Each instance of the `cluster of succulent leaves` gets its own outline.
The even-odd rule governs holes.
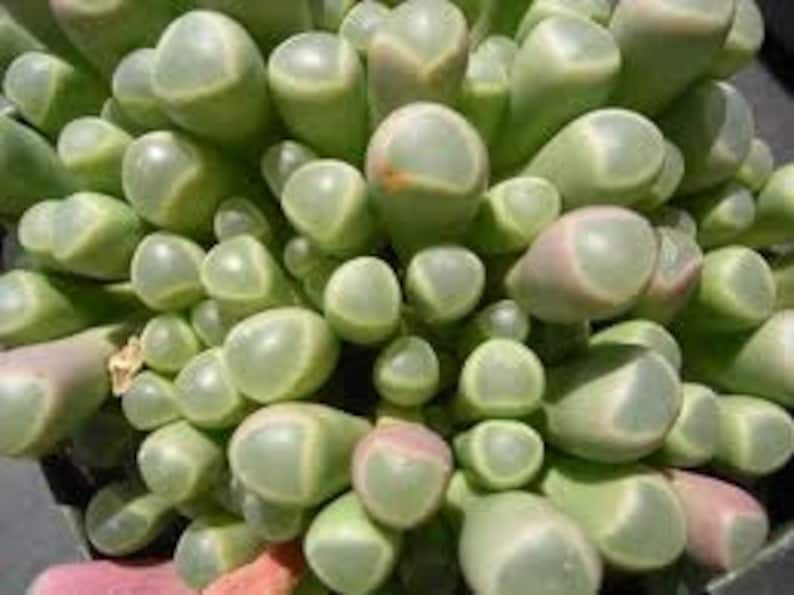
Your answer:
[[[744,484],[782,468],[794,450],[794,316],[794,262],[785,245],[794,240],[794,165],[776,168],[770,150],[755,134],[751,107],[727,79],[754,58],[764,35],[754,0],[452,0],[305,0],[246,2],[227,0],[53,0],[0,7],[0,211],[7,228],[0,298],[0,454],[36,458],[65,448],[80,465],[122,478],[98,490],[85,512],[87,535],[100,554],[125,557],[145,548],[180,517],[190,520],[173,554],[186,583],[198,589],[253,558],[267,545],[300,539],[312,574],[305,592],[451,595],[464,585],[479,595],[595,595],[606,571],[652,574],[686,554],[716,572],[732,569],[750,560],[767,539],[768,518],[753,496],[721,480],[679,469],[696,469]],[[112,397],[108,361],[124,344],[143,364],[119,398]]]

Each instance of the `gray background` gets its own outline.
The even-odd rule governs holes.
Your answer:
[[[28,584],[41,570],[54,563],[80,559],[69,530],[52,502],[45,481],[35,463],[11,462],[5,460],[0,463],[0,595],[17,595],[23,593]],[[794,96],[788,94],[763,66],[756,64],[738,77],[738,84],[753,105],[756,115],[758,135],[766,139],[772,147],[778,162],[794,161]]]

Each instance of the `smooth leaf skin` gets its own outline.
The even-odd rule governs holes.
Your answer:
[[[368,517],[359,499],[354,492],[350,492],[329,503],[314,519],[304,540],[303,548],[306,559],[312,571],[329,589],[351,595],[362,595],[375,591],[386,582],[397,564],[402,546],[402,534],[377,524]]]
[[[16,236],[17,248],[23,258],[22,262],[30,263],[30,268],[36,268],[48,270],[57,270],[59,267],[53,256],[54,215],[60,202],[58,199],[46,199],[38,202],[26,209],[18,221],[15,234],[9,234],[8,238]],[[10,259],[6,269],[19,268],[27,268],[14,266],[15,259]],[[6,258],[12,255],[5,254]]]
[[[123,111],[135,124],[148,130],[154,130],[167,128],[171,126],[171,122],[155,94],[152,81],[156,52],[155,48],[140,48],[131,52],[120,61],[113,74],[112,83],[113,97]]]
[[[111,403],[90,418],[75,431],[70,440],[70,456],[76,464],[92,470],[107,471],[113,470],[128,464],[133,460],[141,435],[131,426],[115,404]]]
[[[305,510],[281,506],[266,502],[251,492],[246,492],[242,499],[242,512],[247,526],[259,537],[269,543],[285,543],[300,537],[308,523],[309,513]]]
[[[255,40],[263,55],[267,55],[275,46],[284,40],[298,33],[312,29],[311,0],[299,0],[287,2],[252,2],[244,0],[196,0],[196,6],[200,8],[224,13],[242,24]]]
[[[330,407],[312,403],[288,403],[265,407],[247,418],[236,430],[229,444],[228,457],[233,474],[249,490],[269,503],[304,509],[316,506],[349,487],[351,479],[350,463],[355,445],[372,427],[367,421]]]
[[[128,116],[116,99],[111,97],[103,103],[99,116],[103,120],[125,131],[129,134],[135,136],[145,133],[147,129],[139,125]]]
[[[73,273],[94,279],[107,281],[128,279],[130,274],[130,264],[136,249],[145,233],[145,225],[128,204],[107,195],[88,192],[82,192],[70,196],[58,204],[53,213],[52,255],[59,266]]]
[[[176,390],[172,381],[151,371],[144,371],[135,376],[128,391],[122,396],[121,403],[124,414],[129,424],[136,429],[142,431],[152,431],[178,420],[180,416],[176,403]]]
[[[154,225],[176,233],[193,237],[205,237],[211,234],[214,213],[222,200],[234,195],[235,185],[231,166],[214,148],[201,144],[182,133],[166,131],[150,132],[136,139],[129,147],[124,157],[122,175],[125,196],[141,217]]]
[[[539,409],[546,387],[546,374],[540,361],[533,351],[520,343],[506,339],[490,339],[479,346],[466,358],[460,376],[457,394],[453,402],[455,418],[460,421],[470,421],[495,418],[514,419],[526,417]]]
[[[687,554],[703,566],[721,572],[735,570],[750,562],[766,542],[769,530],[769,520],[762,506],[750,494],[735,486],[713,478],[693,473],[673,470],[666,474],[686,513],[688,529]]]
[[[307,398],[327,380],[336,367],[339,357],[340,345],[330,327],[324,319],[312,311],[301,307],[274,308],[247,318],[235,326],[228,335],[224,343],[224,353],[232,381],[239,390],[248,397],[262,404],[268,404],[280,401]]]
[[[749,396],[723,395],[718,399],[719,411],[719,438],[715,461],[726,468],[744,477],[759,477],[771,474],[785,466],[794,452],[794,424],[788,412],[780,406],[758,398]]]
[[[543,178],[553,184],[561,194],[565,211],[594,204],[610,204],[628,206],[641,201],[649,194],[662,171],[667,154],[667,148],[664,137],[654,123],[639,114],[621,109],[609,108],[589,112],[572,121],[563,128],[536,153],[522,174]]]
[[[708,386],[685,382],[682,387],[682,406],[681,411],[674,425],[666,437],[663,446],[653,455],[652,462],[666,466],[681,468],[699,467],[711,461],[716,453],[719,437],[719,398]]]
[[[122,197],[121,171],[124,154],[133,139],[127,132],[104,120],[94,117],[77,118],[65,126],[59,136],[57,145],[58,155],[66,168],[78,181],[82,190]]]
[[[626,571],[638,573],[662,569],[676,560],[683,552],[687,543],[687,518],[675,492],[661,473],[640,465],[618,467],[598,465],[581,460],[559,457],[552,461],[541,483],[541,491],[556,507],[576,520],[610,566]]]
[[[510,67],[518,47],[512,39],[488,37],[470,53],[458,103],[458,109],[478,131],[487,145],[492,147],[509,104],[510,86]],[[513,49],[506,53],[503,48],[508,45]]]
[[[289,140],[285,140],[271,146],[264,153],[260,162],[260,171],[272,194],[281,201],[284,186],[293,173],[302,166],[318,158],[317,154],[310,148],[300,143]]]
[[[19,119],[19,114],[15,106],[10,102],[4,96],[0,95],[0,116],[1,116],[13,119]]]
[[[775,168],[775,159],[770,147],[766,142],[759,138],[755,138],[752,142],[749,154],[740,168],[735,177],[736,180],[755,194],[761,191],[771,176]]]
[[[488,184],[489,172],[488,152],[477,131],[459,114],[441,105],[428,103],[416,103],[397,110],[378,127],[371,140],[367,154],[366,175],[375,208],[398,254],[405,260],[424,247],[463,240],[475,218]]]
[[[176,395],[176,405],[182,415],[189,421],[198,427],[210,429],[220,429],[234,427],[242,421],[251,408],[244,398],[240,395],[232,384],[221,348],[213,348],[194,357],[184,366],[175,379]]]
[[[573,357],[581,355],[587,350],[592,331],[590,323],[586,322],[571,324],[551,324],[533,320],[529,338],[527,343],[536,353],[544,365],[553,366]]]
[[[325,289],[332,275],[340,263],[332,259],[324,259],[319,265],[310,272],[307,275],[302,281],[301,286],[302,291],[309,305],[317,311],[323,311],[324,307],[324,303]]]
[[[680,371],[682,364],[682,353],[674,336],[662,326],[651,321],[640,319],[635,319],[617,323],[608,327],[592,336],[590,340],[590,346],[611,344],[626,345],[635,345],[653,350],[666,359],[676,371]]]
[[[465,248],[450,245],[427,248],[417,253],[410,261],[405,276],[405,291],[409,303],[415,307],[420,318],[431,325],[441,325],[461,320],[475,309],[483,295],[485,283],[485,266],[475,253]]]
[[[309,0],[314,24],[314,28],[334,32],[338,31],[346,15],[352,8],[356,4],[357,0]]]
[[[693,214],[698,226],[698,242],[704,250],[729,244],[752,226],[756,217],[756,208],[755,199],[750,190],[735,181],[686,199],[685,203],[689,212]]]
[[[371,41],[375,33],[383,26],[391,12],[390,7],[376,0],[365,0],[354,5],[347,13],[339,28],[339,35],[347,40],[360,54],[362,58],[366,59]]]
[[[545,322],[567,324],[611,318],[630,309],[644,291],[652,277],[658,256],[657,239],[652,228],[644,218],[623,208],[608,206],[600,206],[579,209],[563,216],[543,231],[526,253],[509,272],[505,280],[508,295],[536,317]]]
[[[364,508],[373,519],[390,528],[401,530],[413,529],[423,524],[435,515],[442,507],[449,480],[454,469],[453,455],[449,447],[441,437],[419,424],[395,422],[377,426],[356,444],[352,462],[352,482],[354,489]]]
[[[331,276],[325,288],[323,301],[325,318],[336,334],[343,340],[357,344],[370,345],[381,343],[387,340],[397,331],[400,321],[402,299],[399,281],[389,264],[382,260],[374,257],[360,257],[348,261],[337,268]]]
[[[752,247],[761,248],[783,243],[790,241],[792,237],[791,226],[794,221],[794,164],[787,164],[782,166],[773,172],[758,196],[756,201],[757,215],[754,225],[748,230],[737,238],[736,242]]]
[[[468,58],[468,31],[465,17],[458,7],[448,1],[424,0],[407,0],[395,8],[371,40],[368,55],[368,71],[369,101],[375,121],[380,121],[402,106],[417,102],[430,102],[452,105],[457,99],[466,70]]]
[[[577,525],[542,498],[523,492],[509,492],[476,499],[466,507],[465,521],[460,539],[459,558],[465,581],[476,592],[485,595],[593,595],[599,592],[602,576],[602,565],[597,553]]]
[[[647,214],[649,221],[655,226],[660,229],[670,229],[678,231],[690,237],[693,241],[696,240],[698,232],[697,223],[690,213],[683,209],[671,206],[664,205]]]
[[[197,244],[183,237],[163,232],[155,232],[145,237],[137,247],[131,263],[131,280],[135,292],[146,305],[155,311],[172,311],[184,309],[197,303],[205,296],[200,277],[200,267],[206,256],[202,248]]]
[[[612,10],[608,0],[533,0],[526,11],[519,25],[516,37],[517,43],[522,44],[538,25],[547,19],[556,17],[578,18],[591,21],[602,26],[608,26]]]
[[[51,452],[99,409],[110,392],[110,381],[106,366],[109,358],[126,339],[129,331],[123,327],[115,326],[94,329],[56,341],[9,350],[0,354],[0,452],[3,456],[18,457],[40,457]]]
[[[776,303],[775,307],[776,311],[790,309],[794,308],[794,256],[790,255],[786,255],[772,260],[770,264],[775,281],[776,291]]]
[[[234,325],[240,321],[222,311],[220,304],[216,300],[208,299],[194,305],[190,311],[190,323],[195,333],[201,341],[207,347],[217,347],[222,345],[228,333]]]
[[[666,156],[661,171],[646,197],[635,203],[633,207],[639,211],[652,213],[673,198],[684,177],[685,169],[684,156],[680,149],[671,142],[666,141]]]
[[[500,300],[482,309],[467,323],[458,339],[458,354],[465,359],[476,347],[490,339],[499,338],[508,339],[521,343],[525,343],[529,336],[531,328],[531,322],[529,317],[514,300]]]
[[[273,99],[278,112],[292,137],[306,144],[321,155],[345,160],[355,164],[361,162],[366,147],[368,132],[368,111],[364,68],[354,47],[346,39],[331,33],[314,31],[296,35],[283,42],[270,54],[268,65],[268,78]]]
[[[138,469],[145,484],[150,491],[161,496],[175,505],[185,504],[205,496],[220,477],[224,467],[223,447],[212,438],[185,421],[177,421],[160,428],[149,434],[140,447],[137,457]]]
[[[631,311],[632,315],[654,321],[663,325],[669,324],[686,304],[696,290],[701,276],[703,263],[703,253],[693,237],[676,229],[665,227],[656,228],[656,233],[659,247],[657,260],[654,271],[649,282]]]
[[[755,0],[736,0],[736,10],[731,28],[721,50],[709,70],[709,75],[716,79],[728,79],[745,67],[753,60],[763,44],[765,33],[764,17],[758,7]]]
[[[97,3],[91,0],[49,0],[50,8],[61,29],[80,52],[99,72],[109,79],[117,65],[128,53],[135,49],[153,45],[168,23],[177,13],[175,3],[156,0],[109,0]]]
[[[152,90],[170,119],[190,132],[222,145],[238,146],[261,141],[270,123],[271,114],[265,62],[254,41],[240,24],[221,13],[200,10],[190,12],[172,21],[158,42],[151,74]]]
[[[467,243],[480,254],[487,255],[509,254],[526,250],[539,235],[559,217],[562,206],[560,194],[549,182],[540,178],[526,177],[516,177],[504,181],[488,189],[470,231]]]
[[[33,271],[13,270],[0,276],[0,339],[4,346],[13,346],[44,342],[84,330],[97,320],[90,309],[83,306],[84,301],[91,293],[87,291],[81,291],[79,287]]]
[[[586,354],[549,371],[548,389],[544,398],[544,435],[551,444],[568,453],[590,461],[616,463],[636,461],[658,449],[673,426],[681,410],[681,385],[676,371],[663,356],[646,348],[633,345],[602,345],[590,348]]]
[[[420,337],[410,335],[397,338],[384,348],[378,356],[373,371],[373,381],[378,392],[388,403],[398,407],[417,407],[430,401],[440,389],[441,379],[441,367],[438,356],[431,343]]]
[[[29,31],[10,14],[8,13],[6,7],[0,8],[0,77],[2,77],[10,64],[21,54],[32,51],[44,51],[45,47],[42,43],[34,34]]]
[[[202,350],[198,339],[187,320],[182,315],[171,313],[157,316],[148,321],[141,334],[141,354],[147,367],[158,372],[168,374],[174,374],[178,372],[194,357]]]
[[[759,253],[741,246],[729,246],[708,252],[704,258],[700,282],[684,310],[676,319],[676,326],[682,333],[697,332],[715,333],[745,331],[758,327],[772,316],[775,306],[775,281],[770,267]]]
[[[487,490],[498,491],[521,489],[528,485],[541,469],[544,457],[544,444],[540,435],[531,427],[525,423],[511,420],[490,420],[479,423],[469,430],[455,437],[454,446],[457,461],[469,472],[476,483]]]
[[[617,83],[621,65],[621,57],[614,40],[606,29],[594,23],[578,18],[560,16],[548,18],[534,28],[520,47],[510,69],[510,95],[509,104],[498,138],[494,143],[493,158],[495,171],[512,171],[523,166],[569,122],[603,106]],[[643,164],[643,169],[656,167],[655,145],[657,138],[648,139],[651,132],[643,130],[631,133],[632,124],[622,125],[620,120],[612,124],[605,120],[601,124],[581,124],[567,135],[603,134],[612,127],[615,144],[634,143],[641,158],[650,159],[650,163],[639,160],[631,164]],[[583,152],[594,151],[593,155],[581,155],[585,162],[598,159],[599,153],[609,152],[609,137],[599,143],[596,139],[593,147],[585,147]],[[560,158],[547,155],[539,165],[538,175],[556,184],[556,179],[549,177],[547,168],[555,169],[553,161]],[[566,149],[557,142],[558,150],[576,154],[576,141],[569,139],[570,147]],[[577,198],[575,193],[568,195],[563,191],[567,203]],[[608,156],[605,160],[607,169],[615,159]],[[643,172],[635,172],[635,180],[642,177]],[[586,204],[590,199],[586,195],[580,204]],[[596,162],[591,167],[602,165]]]
[[[103,554],[116,557],[129,555],[144,548],[157,538],[172,517],[171,507],[168,501],[156,495],[147,492],[143,487],[136,484],[118,482],[109,485],[96,492],[87,507],[85,521],[87,536],[92,545]]]
[[[794,349],[794,310],[785,310],[775,314],[759,328],[749,332],[720,335],[717,341],[698,335],[681,338],[687,377],[733,393],[758,396],[788,407],[794,407],[794,365],[791,360]]]
[[[269,247],[273,247],[275,243],[275,231],[263,210],[255,201],[241,197],[235,197],[226,200],[220,204],[214,216],[213,227],[216,240],[220,242],[242,235],[250,235]]]
[[[106,93],[101,83],[90,74],[80,70],[60,58],[44,52],[33,51],[22,54],[11,63],[6,72],[3,83],[3,93],[19,110],[26,120],[47,136],[57,139],[59,133],[67,123],[80,116],[97,113],[106,98]]]
[[[461,578],[457,558],[457,542],[456,535],[441,516],[437,516],[426,524],[406,534],[402,554],[397,573],[406,592],[415,595],[452,595],[457,592]]]
[[[620,2],[615,8],[610,21],[610,30],[619,45],[623,59],[623,65],[620,84],[615,91],[612,101],[619,105],[647,114],[656,115],[707,73],[720,52],[733,24],[736,0],[663,0],[656,2]]]
[[[320,250],[331,256],[346,257],[369,252],[377,242],[379,234],[378,223],[369,203],[367,183],[362,174],[354,167],[342,161],[322,159],[314,161],[299,168],[290,177],[283,189],[281,204],[287,219],[300,234],[306,236]]]
[[[307,238],[303,236],[295,236],[288,241],[285,245],[282,257],[283,262],[286,269],[293,278],[300,280],[305,280],[311,273],[329,262],[334,260],[326,256]]]
[[[232,516],[223,514],[210,514],[198,518],[191,523],[179,539],[174,555],[174,562],[181,577],[188,586],[197,589],[203,589],[224,575],[254,560],[265,548],[263,541],[251,531],[244,522]]]
[[[18,217],[29,207],[42,200],[60,198],[77,190],[77,182],[60,161],[56,152],[45,139],[30,128],[10,118],[0,116],[0,176],[4,180],[0,192],[0,215],[7,217]],[[18,172],[25,172],[25,176],[20,176]]]
[[[286,305],[291,302],[286,276],[270,252],[260,241],[249,235],[240,235],[216,244],[208,253],[201,266],[200,276],[202,285],[209,296],[218,302],[222,313],[240,319],[269,308]]]
[[[726,82],[706,81],[692,87],[666,110],[657,120],[661,129],[668,138],[681,149],[685,160],[685,173],[678,194],[689,194],[706,189],[733,178],[749,154],[755,131],[754,118],[748,102],[733,86]],[[719,4],[726,5],[731,4],[729,0]]]

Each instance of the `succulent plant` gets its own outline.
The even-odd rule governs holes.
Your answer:
[[[681,411],[672,428],[666,437],[663,445],[653,456],[654,461],[668,466],[685,468],[701,466],[711,461],[716,454],[720,435],[720,399],[708,386],[692,383],[684,383],[682,387],[682,404]]]
[[[155,62],[156,52],[154,48],[141,48],[131,52],[120,61],[113,73],[112,82],[112,88],[113,98],[119,108],[136,126],[151,130],[167,128],[171,125],[171,121],[159,101],[153,88],[152,77]]]
[[[370,429],[369,423],[365,420],[320,404],[308,403],[285,403],[264,408],[245,419],[235,431],[229,445],[228,455],[232,472],[246,488],[267,502],[295,508],[308,508],[318,505],[347,488],[351,481],[349,463],[355,445]],[[270,469],[262,469],[262,460],[270,460]]]
[[[421,425],[406,423],[380,424],[365,436],[356,446],[352,462],[352,481],[354,489],[362,505],[375,520],[388,527],[400,530],[415,528],[432,518],[441,507],[453,467],[453,454],[443,439]]]
[[[121,400],[123,412],[130,425],[139,431],[151,431],[175,421],[181,417],[176,404],[176,390],[172,381],[151,371],[144,371],[135,376]]]
[[[751,228],[756,218],[755,198],[749,190],[740,184],[736,183],[729,183],[687,199],[686,205],[689,211],[695,218],[698,230],[698,243],[705,249],[728,245],[745,231]]]
[[[754,193],[758,193],[764,186],[772,174],[775,166],[775,161],[770,147],[761,138],[756,138],[752,141],[749,154],[740,168],[736,175],[737,181],[748,188]]]

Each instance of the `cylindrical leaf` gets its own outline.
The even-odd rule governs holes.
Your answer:
[[[643,212],[654,211],[674,197],[684,177],[685,169],[684,156],[680,149],[671,142],[666,141],[666,156],[661,170],[655,182],[650,188],[646,197],[635,203],[633,207]]]
[[[724,79],[729,79],[752,61],[760,49],[764,40],[764,32],[765,28],[763,16],[755,0],[736,0],[736,9],[732,25],[720,51],[710,68],[709,73],[713,78]]]
[[[143,487],[129,483],[113,483],[98,491],[92,498],[86,511],[86,533],[92,545],[103,554],[110,556],[123,556],[131,554],[147,546],[159,535],[171,518],[171,508],[168,501],[154,494],[147,493]]]
[[[301,535],[306,527],[309,515],[305,510],[281,506],[267,502],[250,492],[246,492],[243,497],[242,504],[242,510],[246,524],[258,536],[269,543],[282,543],[292,541]]]
[[[602,206],[581,209],[564,216],[545,230],[513,268],[506,279],[509,295],[537,317],[546,322],[570,324],[587,320],[610,318],[627,310],[635,303],[650,280],[657,262],[657,240],[651,227],[642,217],[622,208]]]
[[[687,528],[685,512],[675,493],[662,474],[645,467],[639,466],[616,467],[599,465],[574,459],[560,458],[554,460],[543,479],[541,489],[554,505],[577,521],[599,550],[604,559],[613,567],[634,572],[645,572],[665,568],[679,557],[687,544]]]
[[[265,405],[279,401],[307,398],[327,380],[335,368],[339,357],[339,344],[325,320],[310,310],[296,307],[272,309],[246,319],[232,329],[224,342],[224,352],[231,378],[237,389],[250,398]]]
[[[355,445],[370,429],[369,423],[362,419],[323,405],[302,403],[273,405],[260,410],[246,419],[235,432],[230,443],[228,455],[232,471],[245,487],[269,503],[298,508],[309,508],[320,504],[349,486],[351,479],[351,459]],[[268,461],[268,466],[262,467],[262,461]]]
[[[722,246],[729,244],[753,225],[756,217],[756,210],[755,199],[749,190],[740,184],[732,182],[687,199],[686,206],[689,212],[693,214],[698,227],[698,243],[705,249]]]
[[[240,235],[248,235],[252,236],[266,245],[273,246],[275,239],[275,231],[263,210],[254,201],[241,197],[233,197],[220,204],[215,214],[213,226],[216,239],[221,242]]]
[[[212,438],[184,421],[177,421],[157,429],[146,438],[139,449],[137,460],[140,473],[149,490],[174,504],[184,504],[206,495],[220,477],[224,466],[224,455],[222,447]]]
[[[150,368],[161,373],[174,374],[180,371],[201,349],[198,339],[190,325],[183,316],[176,314],[162,314],[151,319],[144,328],[141,337],[141,353],[144,363]]]
[[[490,305],[479,311],[466,325],[458,339],[459,343],[458,352],[462,357],[468,356],[476,347],[490,339],[500,338],[512,340],[521,343],[525,343],[529,337],[531,325],[529,316],[513,300],[501,300]]]
[[[520,343],[506,339],[490,339],[479,346],[468,356],[463,366],[454,405],[456,417],[462,421],[495,418],[519,418],[528,416],[540,407],[542,397],[546,388],[546,377],[543,367],[534,352]]]
[[[516,37],[521,44],[540,23],[551,17],[574,17],[595,22],[600,25],[606,26],[609,22],[611,14],[610,0],[534,0],[526,11],[519,25]]]
[[[137,247],[131,265],[131,279],[133,287],[138,295],[145,304],[154,310],[167,311],[179,310],[190,306],[200,301],[204,295],[199,272],[206,254],[199,245],[183,237],[161,232],[148,235]]]
[[[593,204],[612,204],[629,206],[649,196],[663,168],[668,153],[664,137],[654,123],[639,114],[621,109],[609,108],[586,113],[564,127],[539,150],[523,171],[523,175],[535,176],[546,179],[556,187],[562,196],[563,206],[566,210]]]
[[[342,161],[332,160],[317,160],[302,166],[291,175],[283,190],[282,207],[288,220],[297,231],[308,238],[322,251],[335,256],[343,257],[369,252],[376,242],[378,234],[377,224],[369,203],[368,190],[364,177],[357,169]]]
[[[361,161],[366,147],[368,115],[364,68],[356,51],[344,38],[329,33],[315,31],[299,34],[288,39],[271,53],[268,65],[268,77],[275,105],[293,137],[304,142],[322,154],[356,163]]]
[[[220,348],[214,348],[197,355],[188,362],[175,379],[176,395],[176,405],[181,414],[189,421],[199,427],[211,429],[218,429],[236,426],[245,416],[251,408],[233,386]]]
[[[152,74],[154,67],[156,52],[153,48],[140,48],[130,53],[119,63],[113,74],[112,85],[113,95],[116,101],[125,114],[139,126],[149,130],[168,128],[171,122],[155,94],[152,83]]]
[[[438,357],[432,345],[418,336],[405,336],[394,340],[380,353],[376,361],[373,373],[373,380],[379,394],[390,403],[400,407],[414,407],[424,404],[433,398],[440,387],[440,365]]]
[[[636,319],[617,323],[595,334],[590,340],[590,345],[616,344],[621,345],[635,345],[648,348],[663,356],[676,371],[680,371],[682,363],[682,356],[680,348],[674,337],[663,327],[651,321],[640,319]]]
[[[475,592],[493,595],[555,595],[560,592],[569,595],[597,595],[601,584],[602,568],[598,555],[578,526],[543,499],[527,493],[511,492],[477,499],[468,507],[460,543],[459,555],[462,570],[468,584]]]
[[[452,452],[443,439],[423,426],[417,424],[397,422],[379,425],[357,444],[352,461],[352,480],[355,491],[366,511],[377,521],[388,527],[403,530],[415,528],[427,521],[439,511],[442,506],[454,464]]]
[[[586,355],[551,370],[549,376],[549,391],[544,400],[545,426],[544,436],[553,444],[564,451],[588,460],[609,463],[636,461],[659,448],[678,417],[681,407],[681,388],[677,373],[664,357],[646,348],[630,345],[604,345],[591,348]]]
[[[130,387],[121,399],[124,415],[131,426],[142,431],[151,431],[175,421],[179,419],[180,415],[176,405],[176,389],[171,381],[150,371],[145,371],[135,376]]]
[[[368,76],[370,103],[375,118],[379,121],[396,109],[407,104],[425,101],[452,105],[457,98],[466,69],[468,54],[468,35],[467,24],[462,12],[451,2],[437,2],[433,0],[407,0],[394,9],[372,38],[368,53]]]
[[[219,303],[214,300],[205,300],[192,307],[190,314],[190,321],[194,331],[205,346],[210,347],[214,347],[221,346],[231,328],[237,321],[223,312]]]
[[[399,533],[374,523],[367,515],[356,493],[350,492],[327,505],[314,520],[304,541],[304,552],[310,568],[328,588],[352,595],[361,595],[375,591],[386,582],[397,564],[403,538]]]
[[[297,142],[288,140],[277,143],[266,150],[260,162],[260,171],[272,194],[280,201],[284,186],[293,173],[302,166],[316,159],[317,155],[309,148]]]
[[[735,242],[754,247],[766,247],[787,242],[793,238],[792,229],[794,222],[794,173],[794,164],[787,164],[774,171],[756,199],[757,215],[754,225],[742,235],[737,238]]]
[[[344,340],[354,343],[366,345],[381,343],[393,335],[399,327],[402,301],[399,282],[395,273],[385,261],[372,257],[360,257],[346,262],[337,268],[329,279],[324,292],[324,316],[336,334]]]
[[[372,38],[376,32],[383,26],[391,11],[389,7],[376,0],[365,0],[354,5],[347,13],[339,28],[339,34],[349,42],[361,54],[362,58],[366,58]]]
[[[454,442],[455,452],[458,462],[471,473],[476,482],[487,490],[500,491],[520,489],[525,487],[540,471],[544,458],[544,444],[542,438],[533,428],[521,422],[509,420],[491,420],[479,423],[466,432],[457,436]]]
[[[167,28],[158,43],[151,75],[152,89],[171,120],[193,133],[221,144],[237,145],[259,141],[270,123],[270,109],[265,62],[254,41],[240,24],[223,14],[209,11],[192,11],[174,20]]]
[[[702,466],[712,460],[716,452],[719,438],[719,407],[718,398],[713,391],[704,385],[685,383],[682,388],[682,407],[679,416],[660,450],[654,454],[654,461],[668,466],[685,468]]]
[[[459,114],[441,105],[428,103],[416,103],[396,111],[376,129],[368,149],[366,174],[377,210],[394,246],[402,256],[407,256],[425,246],[458,241],[464,237],[476,215],[488,182],[489,166],[487,151],[477,131]],[[426,0],[425,4],[432,6],[444,4]],[[436,158],[441,154],[446,157],[442,160]]]
[[[770,148],[762,139],[756,138],[752,140],[750,152],[742,165],[736,175],[736,180],[749,189],[754,193],[758,193],[762,189],[769,179],[773,172],[775,163],[774,157]]]

